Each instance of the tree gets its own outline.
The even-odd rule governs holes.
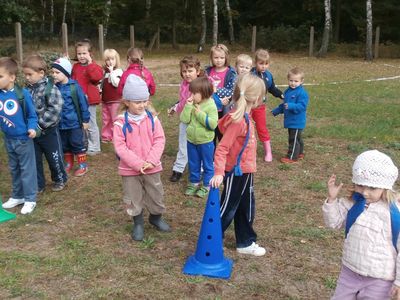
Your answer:
[[[201,25],[202,23],[201,30],[201,35],[200,40],[198,46],[198,52],[202,52],[204,48],[206,37],[207,24],[206,19],[206,15],[205,0],[201,0]]]
[[[228,17],[229,31],[229,43],[232,44],[234,43],[234,31],[232,18],[232,14],[230,6],[230,4],[229,0],[225,0],[227,12]]]
[[[111,8],[111,4],[112,0],[107,0],[105,1],[104,14],[104,37],[106,37],[107,36],[109,20],[110,18]]]
[[[331,4],[330,0],[324,0],[325,19],[323,35],[321,47],[317,54],[317,57],[322,57],[326,56],[328,48],[329,43],[329,39],[331,31]]]
[[[50,0],[50,33],[53,34],[54,32],[54,0]]]
[[[369,61],[373,60],[372,45],[372,5],[371,0],[366,0],[366,21],[367,25],[366,39],[366,49],[365,58],[368,62]]]
[[[213,0],[213,45],[217,45],[218,41],[218,2],[217,0]]]

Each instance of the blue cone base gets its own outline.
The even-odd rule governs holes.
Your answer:
[[[200,275],[217,278],[229,279],[231,275],[233,264],[233,260],[224,258],[221,262],[212,264],[206,264],[199,262],[196,258],[194,254],[187,259],[183,269],[183,273],[189,275]]]
[[[16,215],[3,209],[0,206],[0,223],[8,221],[13,219],[16,218]]]

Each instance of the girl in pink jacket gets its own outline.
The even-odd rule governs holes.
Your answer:
[[[116,153],[119,158],[119,164],[118,169],[119,173],[122,177],[123,191],[123,200],[127,206],[127,213],[133,217],[133,225],[132,236],[133,240],[139,241],[143,240],[144,232],[143,209],[147,208],[150,213],[149,222],[162,232],[170,231],[170,227],[161,217],[165,210],[163,198],[164,191],[160,176],[162,169],[160,160],[165,146],[165,135],[160,121],[146,109],[150,95],[145,81],[141,78],[135,75],[131,74],[127,78],[123,91],[120,113],[114,123],[113,134],[113,141]]]

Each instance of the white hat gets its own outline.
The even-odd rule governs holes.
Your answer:
[[[72,70],[72,66],[70,62],[67,58],[61,57],[59,58],[51,64],[51,67],[56,69],[60,71],[66,76],[69,78],[71,75]]]
[[[390,157],[383,153],[376,150],[370,150],[362,153],[357,157],[353,165],[353,175],[352,180],[354,184],[371,187],[391,190],[398,176],[398,168],[394,164]]]
[[[140,77],[133,74],[131,74],[127,77],[123,90],[122,97],[124,100],[131,101],[146,101],[148,100],[150,95],[149,92],[148,87],[145,81],[141,78]]]

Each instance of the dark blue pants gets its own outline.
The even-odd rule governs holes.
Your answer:
[[[54,183],[65,183],[68,178],[64,168],[63,155],[62,145],[59,131],[57,127],[52,127],[42,132],[41,136],[34,139],[34,143],[36,159],[37,176],[38,186],[38,191],[42,190],[45,186],[45,178],[43,166],[43,153],[47,161],[51,174],[51,178]]]
[[[224,176],[224,188],[221,197],[221,206],[220,210],[222,231],[224,233],[234,219],[234,225],[237,249],[249,246],[254,242],[256,242],[257,236],[253,228],[253,224],[255,211],[255,200],[253,186],[253,173],[247,173],[236,177],[232,171],[232,174]]]
[[[302,137],[302,129],[290,129],[289,127],[288,132],[288,158],[293,160],[297,160],[299,155],[299,154],[303,154],[304,150],[304,143]]]
[[[214,152],[214,144],[212,141],[208,143],[196,145],[191,143],[188,140],[187,145],[188,160],[189,170],[189,183],[200,183],[201,177],[201,166],[203,169],[203,186],[209,186],[209,182],[214,174],[213,158]]]
[[[85,141],[84,132],[82,128],[73,128],[75,129],[60,130],[63,151],[64,153],[71,152],[75,154],[85,153],[87,150],[85,146]]]

